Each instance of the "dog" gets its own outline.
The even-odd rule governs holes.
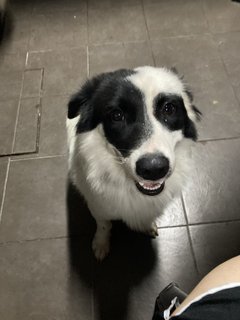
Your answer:
[[[164,208],[182,189],[191,165],[189,152],[193,141],[197,141],[197,134],[196,123],[201,113],[193,104],[193,97],[177,71],[172,69],[144,66],[132,70],[128,69],[123,69],[98,75],[87,81],[76,94],[72,96],[68,105],[67,125],[69,153],[69,176],[73,183],[84,197],[97,225],[96,232],[92,242],[92,246],[96,259],[101,260],[109,253],[111,220],[121,220],[126,223],[129,228],[155,236],[157,235],[156,219]]]

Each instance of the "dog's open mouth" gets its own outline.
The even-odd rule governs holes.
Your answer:
[[[164,181],[162,182],[136,182],[136,185],[139,191],[146,195],[152,196],[160,194],[163,191],[165,183]]]

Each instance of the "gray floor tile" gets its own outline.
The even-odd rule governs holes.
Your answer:
[[[34,0],[10,0],[12,1],[8,1],[8,4],[10,12],[14,15],[15,18],[19,18],[19,19],[29,17],[32,13],[33,7],[33,3],[36,1]]]
[[[64,96],[58,96],[56,97],[46,97],[42,99],[41,125],[41,129],[39,151],[39,156],[54,155],[59,155],[67,153],[67,143],[66,122],[67,104],[69,98]]]
[[[119,1],[113,0],[100,0],[102,1],[96,0],[88,0],[88,7],[91,9],[113,8],[126,7],[126,6],[128,7],[133,5],[137,5],[141,4],[141,0],[123,0]]]
[[[64,157],[34,158],[34,155],[21,156],[22,159],[17,160],[18,157],[11,158],[15,160],[11,162],[11,167],[9,175],[2,219],[2,225],[0,225],[0,242],[19,240],[71,235],[76,236],[88,235],[92,238],[95,231],[95,222],[90,213],[84,200],[76,189],[67,178],[67,159]],[[18,186],[19,190],[15,191]]]
[[[187,231],[185,227],[181,228],[161,229],[158,239],[151,240],[145,236],[127,231],[113,229],[112,242],[112,247],[109,257],[100,265],[96,265],[95,270],[95,319],[151,319],[155,300],[160,291],[172,281],[177,281],[183,290],[190,291],[196,283],[198,277],[194,265],[188,240]]]
[[[210,35],[201,36],[163,39],[164,40],[152,42],[153,53],[157,66],[174,66],[178,69],[179,73],[185,75],[185,81],[189,83],[195,97],[194,101],[204,115],[201,123],[199,123],[199,135],[201,140],[232,137],[238,136],[240,132],[239,119],[240,116],[238,102],[235,97],[234,93],[231,86],[222,61],[219,54],[217,45],[214,40]],[[231,111],[226,113],[226,104]]]
[[[69,1],[63,0],[50,0],[52,1],[47,0],[37,1],[39,0],[34,0],[33,3],[33,14],[38,13],[46,13],[67,12],[75,12],[86,11],[87,9],[87,0],[67,0]]]
[[[189,1],[191,0],[184,1],[172,0],[170,1],[162,1],[150,4],[145,1],[145,8],[146,18],[150,36],[151,39],[159,39],[162,37],[188,35],[206,33],[208,32],[207,22],[205,18],[201,1]]]
[[[37,148],[38,126],[38,117],[40,105],[40,101],[39,98],[30,98],[28,99],[22,99],[20,103],[20,107],[17,125],[16,132],[16,136],[13,151],[13,153],[20,153],[35,152]]]
[[[191,226],[190,228],[190,232],[193,244],[193,248],[194,250],[197,262],[198,268],[202,276],[206,275],[208,272],[221,263],[235,256],[239,255],[239,249],[240,243],[239,232],[240,222],[233,222],[231,223],[221,223],[205,225]]]
[[[57,12],[45,14],[33,15],[31,23],[31,33],[30,37],[29,46],[30,50],[34,51],[52,49],[67,48],[83,46],[87,44],[87,14],[85,10],[84,11],[70,12]]]
[[[9,241],[31,239],[66,236],[67,232],[67,219],[65,198],[66,192],[66,179],[67,173],[66,162],[66,158],[61,157],[54,158],[26,160],[11,162],[10,165],[7,187],[0,228],[0,241],[3,242]]]
[[[33,241],[0,246],[0,281],[1,285],[0,298],[0,318],[3,320],[32,319],[41,320],[57,319],[61,320],[74,319],[92,320],[92,316],[91,261],[88,251],[80,252],[84,261],[81,265],[81,272],[89,277],[88,281],[78,278],[71,266],[71,258],[69,255],[69,245],[66,239],[54,239],[56,240]],[[77,242],[76,245],[81,251],[81,248]],[[83,238],[77,241],[85,241]]]
[[[1,95],[0,100],[18,99],[20,95],[22,83],[22,76],[23,78],[22,72],[19,71],[13,72],[10,71],[6,77],[5,78],[3,74],[0,74],[0,89]]]
[[[239,104],[235,96],[233,89],[230,84],[227,80],[224,81],[210,81],[195,83],[193,84],[194,100],[195,103],[203,113],[202,121],[198,123],[199,133],[199,139],[204,140],[213,139],[217,139],[235,137],[239,137],[240,133],[240,111]],[[226,110],[226,105],[227,107],[227,113]]]
[[[155,58],[156,66],[176,67],[180,73],[186,76],[186,80],[189,84],[209,81],[223,80],[227,79],[224,67],[218,51],[218,47],[211,35],[199,35],[197,36],[178,37],[162,39],[159,41],[152,41],[152,46],[154,58]]]
[[[157,225],[158,227],[175,226],[182,225],[186,225],[186,221],[183,208],[181,199],[179,198],[175,198],[177,199],[173,199],[169,204],[163,211],[160,216],[157,220]],[[162,230],[158,231],[161,232],[161,231]]]
[[[1,45],[1,49],[3,49],[5,53],[6,52],[10,53],[14,53],[16,54],[20,52],[26,53],[28,48],[29,37],[30,27],[30,15],[26,14],[23,15],[17,11],[17,13],[14,9],[10,12],[10,16],[6,21],[7,28],[6,26],[3,36],[4,41]]]
[[[223,33],[231,31],[240,31],[240,5],[236,2],[225,0],[203,0],[204,7],[210,31],[213,33]]]
[[[18,105],[18,101],[14,100],[9,100],[7,101],[0,101],[0,111],[1,115],[0,120],[0,155],[9,154],[12,152],[12,146],[14,135],[15,126],[17,113]]]
[[[154,64],[150,46],[148,42],[139,42],[137,43],[121,43],[104,45],[90,46],[89,50],[90,76],[103,72],[110,71],[120,68],[132,68],[137,67],[143,65],[152,65]]]
[[[240,156],[239,152],[240,144],[240,139],[236,140],[216,141],[215,142],[199,143],[193,153],[193,167],[189,175],[189,181],[187,189],[184,192],[185,205],[189,222],[195,223],[230,220],[233,219],[240,219],[240,213],[239,209],[240,205],[239,193],[240,181],[239,182],[240,170],[239,166]]]
[[[73,93],[87,77],[87,57],[86,48],[79,48],[77,49],[70,49],[53,51],[37,52],[31,52],[28,57],[27,66],[28,69],[43,68],[44,70],[43,85],[43,95],[49,95],[49,96],[69,94]]]
[[[138,6],[134,6],[114,8],[89,9],[88,19],[89,25],[89,40],[90,44],[101,44],[119,42],[139,41],[143,41],[147,39],[147,33],[146,26],[143,13],[142,6],[139,4]]]
[[[26,57],[26,53],[21,52],[13,53],[6,53],[3,51],[4,52],[0,52],[0,67],[1,75],[3,74],[7,79],[7,77],[9,74],[9,72],[13,72],[22,71],[24,70]]]
[[[235,33],[230,33],[226,34],[218,35],[215,37],[219,47],[220,53],[226,67],[228,75],[232,85],[233,85],[234,89],[240,103],[240,59],[239,55],[240,45],[240,32],[233,32]]]
[[[21,103],[25,102],[22,112],[20,111],[19,128],[17,128],[16,140],[15,144],[14,153],[24,152],[27,154],[21,154],[13,157],[12,159],[18,159],[39,158],[51,156],[67,155],[67,143],[66,120],[67,105],[69,98],[68,96],[48,96],[41,99],[37,98],[24,99]],[[30,110],[26,116],[25,112],[28,108]],[[40,119],[37,117],[40,111]],[[39,122],[39,129],[37,127]]]
[[[42,81],[43,73],[43,69],[34,69],[32,70],[27,70],[24,72],[23,87],[22,93],[21,97],[24,98],[35,97],[39,97],[41,92]]]
[[[21,90],[23,74],[24,66],[26,57],[26,53],[5,53],[4,51],[0,53],[0,91],[1,93],[0,100],[17,99],[19,98]]]

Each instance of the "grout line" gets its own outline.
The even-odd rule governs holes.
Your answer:
[[[220,32],[216,32],[212,33],[213,36],[220,35],[228,35],[234,33],[232,34],[236,34],[240,33],[240,29],[238,30],[226,31]]]
[[[65,239],[66,240],[71,240],[78,239],[82,238],[89,237],[89,234],[87,233],[84,234],[75,236],[75,235],[70,236],[66,235],[61,236],[57,236],[42,238],[22,239],[24,240],[9,240],[4,242],[0,242],[0,247],[2,246],[14,244],[22,244],[30,242],[38,242],[42,241],[57,240]]]
[[[0,210],[0,224],[1,222],[2,214],[3,210],[5,197],[6,193],[7,185],[8,178],[10,165],[10,157],[8,160],[6,172],[4,184],[2,196],[2,198]]]
[[[215,38],[214,36],[214,41],[216,44],[217,50],[224,69],[229,80],[229,83],[232,89],[233,93],[233,94],[235,98],[238,103],[239,108],[240,106],[240,101],[235,91],[235,89],[233,85],[232,84],[231,80],[231,76],[228,71],[227,67],[223,58],[221,54],[220,48],[218,43]]]
[[[157,229],[165,229],[178,228],[185,227],[188,225],[186,224],[181,224],[177,225],[173,225],[167,226],[168,225],[164,226],[157,227]]]
[[[42,241],[55,240],[68,239],[71,237],[65,236],[58,236],[54,237],[38,238],[31,239],[19,240],[11,240],[4,242],[0,242],[0,246],[2,246],[14,244],[23,244],[27,242],[35,242]]]
[[[181,201],[183,209],[184,215],[186,221],[186,225],[189,225],[189,222],[187,214],[187,210],[185,204],[184,197],[183,199],[183,194],[181,191]]]
[[[24,156],[29,155],[36,154],[36,151],[32,151],[28,152],[24,152],[20,153],[22,152],[16,153],[12,153],[0,155],[0,158],[3,158],[17,156]]]
[[[195,253],[192,240],[190,231],[188,218],[187,214],[187,210],[185,204],[184,197],[183,199],[183,194],[181,194],[181,200],[183,208],[183,210],[187,225],[186,228],[187,226],[188,241],[189,239],[190,248],[194,263],[195,268],[198,275],[200,274],[199,270]]]
[[[222,141],[232,140],[236,140],[240,139],[240,136],[235,136],[235,137],[219,138],[214,138],[210,139],[212,138],[206,139],[201,139],[196,142],[198,143],[203,143],[212,142],[217,141],[215,142]]]
[[[29,57],[29,51],[27,51],[25,61],[25,66],[23,67],[27,68],[28,61]]]
[[[23,89],[25,75],[25,71],[23,71],[22,78],[21,89],[20,89],[18,105],[16,117],[15,121],[14,132],[12,144],[11,151],[12,154],[14,151],[15,142],[16,138],[16,135],[18,123],[20,111],[21,101]]]
[[[148,39],[149,41],[150,39],[151,41],[150,34],[147,22],[145,9],[144,5],[143,0],[141,0],[141,5],[144,18],[144,20],[146,28]]]
[[[90,64],[89,49],[89,4],[88,0],[87,0],[86,4],[87,6],[86,11],[87,9],[86,15],[87,15],[86,19],[87,17],[87,44],[86,48],[87,54],[87,78],[89,78],[90,74]]]
[[[162,226],[158,227],[158,229],[162,229],[177,228],[189,226],[190,227],[198,226],[202,226],[216,224],[224,224],[229,223],[240,222],[240,219],[230,219],[228,220],[222,220],[210,221],[196,222],[185,224],[174,225],[168,226]]]
[[[39,153],[40,145],[41,126],[42,114],[42,106],[43,84],[44,72],[44,68],[42,68],[41,76],[41,80],[39,94],[39,104],[37,110],[37,128],[36,145],[36,151],[37,155]]]
[[[90,72],[90,63],[89,50],[89,46],[86,47],[87,55],[87,78],[89,78]]]
[[[56,97],[63,97],[68,98],[70,97],[72,93],[68,92],[70,93],[58,94],[44,94],[43,98]],[[0,97],[0,100],[1,102],[12,101],[16,100],[16,98],[9,98],[1,99]],[[39,96],[30,96],[28,97],[27,97],[21,98],[25,100],[28,99],[39,98]],[[41,70],[44,68],[40,68],[38,69],[27,69],[25,70],[26,72],[34,70]]]
[[[152,47],[152,44],[150,35],[149,28],[147,22],[145,9],[144,5],[143,0],[141,0],[142,9],[145,23],[146,29],[147,30],[148,42],[150,44],[150,48],[153,62],[153,64],[156,68],[156,63]]]
[[[120,41],[108,42],[91,44],[88,46],[96,47],[108,45],[114,45],[131,44],[135,44],[144,43],[150,40],[148,39],[144,39],[146,40],[138,40],[124,41]]]
[[[17,158],[10,159],[10,162],[16,162],[20,161],[33,160],[45,159],[58,158],[67,156],[64,154],[59,155],[59,154],[57,155],[41,156],[37,157],[36,155],[36,157],[32,157],[31,159],[31,157],[16,159]]]
[[[188,34],[176,35],[160,36],[157,38],[151,38],[150,40],[154,42],[161,42],[163,40],[171,39],[175,39],[194,38],[199,37],[212,36],[212,34],[211,32],[208,32],[204,33],[200,33]]]
[[[202,2],[202,6],[201,4],[202,8],[203,15],[207,24],[207,28],[208,28],[210,34],[212,35],[212,34],[209,23],[206,12],[206,8],[203,0]]]
[[[89,5],[88,0],[87,0],[86,5],[87,6],[86,9],[86,16],[87,22],[86,20],[87,24],[87,47],[89,44]]]
[[[69,239],[79,239],[83,237],[87,237],[90,235],[87,233],[84,234],[74,235],[58,236],[54,237],[38,238],[29,239],[17,240],[13,240],[2,242],[0,242],[0,246],[2,246],[10,244],[15,244],[17,243],[22,244],[26,242],[45,241],[50,240]],[[172,226],[158,227],[158,229],[164,229],[177,228],[188,227],[198,225],[206,225],[217,224],[221,223],[221,224],[225,223],[234,222],[240,222],[240,219],[236,220],[218,221],[211,222],[193,223],[188,225],[184,225],[186,224]],[[9,168],[8,169],[5,181],[5,187],[4,194],[5,196]],[[191,237],[190,239],[190,243],[192,244]],[[23,160],[27,160],[29,159],[25,159]],[[184,205],[184,209],[185,211],[185,207]],[[10,162],[9,165],[10,167]]]
[[[209,221],[203,222],[189,223],[190,228],[192,226],[194,226],[192,227],[197,226],[217,224],[224,224],[229,223],[240,222],[240,219],[231,219],[227,220],[223,220]]]

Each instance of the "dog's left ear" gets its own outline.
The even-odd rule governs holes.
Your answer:
[[[197,121],[200,121],[202,117],[202,112],[194,105],[192,105],[192,109],[195,114]]]
[[[195,125],[194,122],[190,119],[189,118],[185,124],[184,131],[184,136],[187,138],[189,138],[195,141],[197,140],[198,136],[197,130]]]
[[[185,137],[189,138],[195,141],[197,140],[198,136],[197,130],[194,121],[190,119],[188,119],[185,125],[184,133]],[[185,90],[190,102],[190,106],[193,112],[196,121],[200,121],[202,116],[202,114],[200,110],[194,105],[193,104],[193,95],[192,93],[189,89]]]
[[[195,121],[194,121],[189,118],[188,118],[185,124],[184,133],[185,137],[189,138],[195,141],[197,140],[198,136],[197,130],[196,128]],[[202,114],[200,110],[198,110],[198,108],[193,105],[191,105],[192,111],[194,112],[196,121],[200,121],[201,119]]]
[[[185,91],[185,92],[187,95],[189,99],[191,106],[191,108],[194,114],[197,121],[200,121],[202,117],[202,112],[194,105],[193,104],[193,93],[187,88]]]

